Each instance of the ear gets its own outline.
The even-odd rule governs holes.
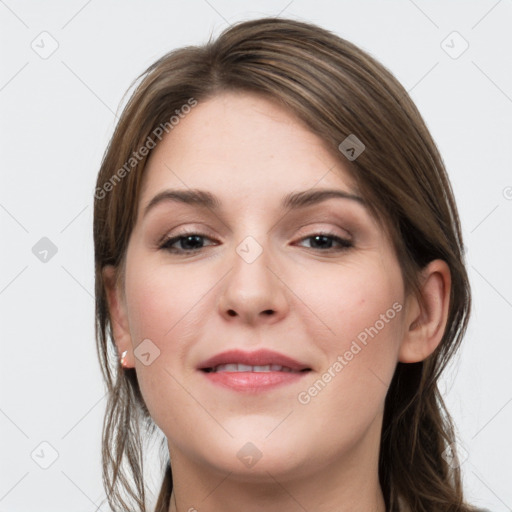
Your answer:
[[[424,303],[422,307],[417,297],[412,294],[407,298],[405,333],[400,347],[398,361],[405,363],[420,362],[433,353],[441,341],[445,331],[448,316],[451,286],[451,274],[448,266],[445,261],[438,259],[432,261],[422,270],[420,279],[421,295]]]
[[[107,265],[102,270],[103,279],[105,284],[105,288],[113,336],[119,355],[120,360],[122,352],[127,351],[124,361],[124,368],[130,368],[134,366],[132,347],[132,341],[130,333],[127,310],[126,305],[116,278],[117,272],[115,267],[111,265]]]

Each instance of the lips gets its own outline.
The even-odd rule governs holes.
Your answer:
[[[297,373],[304,372],[312,369],[307,365],[292,358],[271,350],[262,349],[252,352],[246,352],[239,350],[232,350],[223,352],[208,359],[199,364],[198,369],[208,373],[231,372],[254,372],[259,373],[274,372]]]
[[[271,350],[260,349],[254,352],[245,352],[241,350],[229,350],[216,355],[202,362],[197,368],[208,383],[231,391],[249,393],[264,393],[283,386],[297,385],[307,374],[312,368],[290,357]]]
[[[273,372],[278,371],[287,372],[291,372],[295,371],[288,367],[274,364],[270,365],[249,365],[233,363],[227,364],[222,364],[215,367],[206,369],[205,371],[210,372]]]
[[[262,349],[252,352],[246,352],[239,350],[230,350],[216,355],[200,363],[197,368],[208,383],[231,391],[249,393],[264,393],[285,386],[297,385],[308,373],[311,369],[309,366],[290,357],[267,349]]]

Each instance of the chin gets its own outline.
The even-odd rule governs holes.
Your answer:
[[[228,429],[234,437],[218,434],[215,439],[211,439],[203,453],[197,455],[208,465],[222,473],[231,473],[231,478],[241,481],[252,482],[260,481],[265,482],[273,481],[272,477],[282,481],[303,476],[305,468],[310,468],[310,462],[314,453],[308,450],[306,438],[302,441],[291,432],[284,429],[280,432],[269,429],[260,430],[253,427],[252,428]],[[272,427],[274,430],[278,422],[274,421]]]

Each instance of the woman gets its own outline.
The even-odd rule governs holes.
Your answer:
[[[145,440],[159,428],[165,436],[166,467],[155,510],[159,512],[255,510],[466,512],[476,510],[464,501],[454,431],[437,386],[439,375],[459,346],[467,326],[471,300],[458,215],[449,181],[437,148],[406,91],[384,67],[354,45],[315,25],[272,18],[239,23],[202,47],[187,47],[167,54],[147,69],[125,108],[104,157],[95,192],[94,228],[98,351],[109,393],[103,436],[104,482],[112,509],[148,511],[143,466]]]

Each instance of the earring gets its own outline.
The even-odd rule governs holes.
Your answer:
[[[126,356],[128,352],[127,350],[126,350],[122,352],[121,357],[121,366],[125,367],[126,360]]]

